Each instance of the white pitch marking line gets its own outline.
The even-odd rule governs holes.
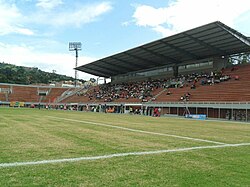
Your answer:
[[[72,119],[63,118],[51,116],[47,116],[47,117],[57,119],[70,121],[74,122],[87,123],[99,126],[103,126],[108,127],[120,129],[129,131],[142,133],[146,134],[150,134],[162,136],[172,137],[177,138],[190,140],[204,142],[217,144],[224,145],[227,143],[225,143],[209,140],[195,138],[184,136],[175,135],[162,133],[153,132],[141,130],[134,129],[118,126],[111,125],[107,124],[92,122],[88,121],[84,121]]]
[[[206,146],[194,147],[186,148],[182,148],[167,150],[148,151],[144,152],[136,152],[120,153],[107,155],[99,156],[91,156],[87,157],[71,158],[62,159],[48,160],[37,161],[25,162],[3,163],[0,163],[0,168],[14,167],[21,166],[36,165],[49,164],[60,163],[69,162],[88,161],[103,159],[105,159],[117,157],[134,156],[147,155],[159,154],[164,153],[179,152],[195,150],[207,149],[220,148],[230,147],[249,146],[250,144],[250,143],[243,143],[239,144],[228,144],[220,145]]]

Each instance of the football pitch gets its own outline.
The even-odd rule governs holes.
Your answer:
[[[163,117],[159,118],[135,115],[113,114],[65,111],[11,108],[0,108],[0,186],[132,186],[250,186],[250,123],[234,123],[227,121],[206,121]]]

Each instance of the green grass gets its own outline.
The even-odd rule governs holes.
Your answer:
[[[47,160],[51,159],[74,158],[86,156],[98,156],[119,153],[150,151],[212,145],[216,144],[136,132],[109,127],[99,126],[87,122],[92,122],[166,134],[170,134],[227,143],[227,144],[250,143],[250,124],[209,121],[200,121],[172,118],[157,118],[142,116],[94,113],[63,111],[52,111],[34,109],[0,108],[0,163],[8,163]],[[148,155],[119,157],[107,159],[75,162],[11,167],[0,167],[0,186],[250,186],[250,146],[241,146],[210,149],[206,149]],[[79,121],[69,121],[61,118],[71,119]],[[59,118],[49,118],[54,115]]]

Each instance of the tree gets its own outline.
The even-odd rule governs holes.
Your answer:
[[[71,77],[64,75],[56,74],[54,71],[53,73],[45,72],[35,67],[31,68],[32,67],[17,66],[10,64],[4,63],[0,63],[0,82],[5,83],[21,84],[25,84],[40,83],[47,84],[54,81],[57,82],[72,80],[72,82],[75,78]],[[80,81],[84,82],[86,81],[82,80]]]
[[[228,64],[229,65],[241,64],[245,64],[250,63],[250,52],[246,53],[244,53],[238,54],[234,56],[229,57]]]

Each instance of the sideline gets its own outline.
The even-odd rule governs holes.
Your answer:
[[[73,122],[86,123],[94,125],[108,127],[120,129],[129,131],[142,133],[147,134],[157,135],[162,136],[172,137],[182,139],[192,140],[195,141],[211,143],[216,144],[224,145],[227,143],[220,142],[209,140],[202,139],[189,137],[185,136],[181,136],[177,135],[167,134],[154,132],[141,130],[135,129],[124,127],[112,125],[100,123],[93,122],[87,121],[85,121],[73,119],[64,118],[52,116],[45,116],[47,117],[55,119],[69,121]]]
[[[49,164],[60,163],[69,162],[88,161],[104,159],[107,159],[117,157],[134,156],[149,155],[165,153],[178,152],[189,151],[194,150],[211,149],[220,148],[233,147],[246,146],[250,146],[250,143],[243,143],[239,144],[228,144],[220,145],[206,146],[194,147],[186,148],[182,148],[167,150],[148,151],[144,152],[136,152],[120,153],[107,155],[99,156],[91,156],[87,157],[71,158],[62,159],[48,160],[37,161],[25,162],[3,163],[0,163],[0,168],[4,168],[21,166],[36,165]]]

